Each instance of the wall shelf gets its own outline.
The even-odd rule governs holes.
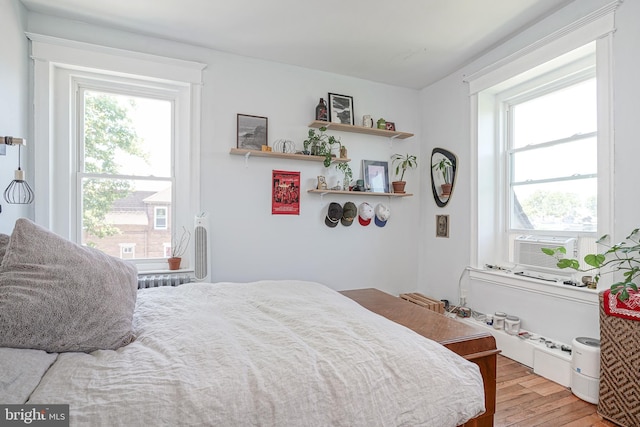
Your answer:
[[[326,190],[312,189],[307,191],[310,193],[314,193],[323,195],[330,194],[335,194],[363,196],[375,196],[398,197],[408,197],[414,195],[410,193],[391,193],[369,192],[350,191],[336,190]]]
[[[312,161],[323,162],[325,158],[324,156],[316,156],[300,154],[256,150],[232,148],[231,147],[230,154],[233,155],[264,157],[268,157],[286,159],[308,161]],[[352,159],[346,158],[332,158],[332,163],[343,163],[348,162]]]
[[[374,135],[386,137],[393,139],[406,139],[414,136],[414,134],[410,133],[396,131],[392,131],[384,129],[370,128],[361,126],[357,126],[345,124],[322,121],[317,121],[317,120],[310,123],[308,127],[314,128],[327,127],[327,130],[336,130],[346,132]]]

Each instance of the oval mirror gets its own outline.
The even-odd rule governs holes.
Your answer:
[[[457,160],[455,155],[449,151],[441,148],[433,148],[431,158],[431,182],[432,190],[435,202],[440,207],[446,206],[450,199],[455,182],[457,164]]]

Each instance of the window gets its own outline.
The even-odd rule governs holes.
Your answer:
[[[72,41],[30,34],[34,64],[34,114],[42,119],[34,123],[34,141],[40,148],[35,154],[34,183],[42,192],[34,213],[36,222],[73,241],[97,247],[112,255],[130,258],[140,271],[160,270],[166,268],[164,243],[171,241],[171,230],[177,227],[193,227],[194,212],[200,212],[199,161],[200,98],[203,64],[106,48]],[[189,268],[191,254],[187,251],[182,264]]]
[[[112,84],[99,79],[82,79],[78,80],[77,132],[80,136],[78,143],[78,176],[80,184],[77,205],[82,207],[80,222],[82,233],[81,243],[95,247],[115,257],[122,254],[115,248],[125,242],[134,242],[138,249],[136,253],[128,252],[129,258],[159,258],[164,256],[163,252],[154,250],[158,242],[171,239],[171,227],[166,223],[171,209],[171,189],[174,178],[171,167],[172,157],[173,101],[168,94],[131,84]]]
[[[516,87],[507,91],[508,97],[503,101],[498,93],[504,119],[504,169],[507,173],[504,198],[507,202],[506,226],[508,230],[509,262],[540,267],[554,267],[553,259],[525,257],[516,248],[522,240],[549,242],[548,246],[566,245],[570,256],[582,259],[581,255],[595,250],[598,208],[598,181],[597,112],[597,81],[595,75],[595,67],[590,66],[576,74],[573,67],[561,68],[551,77],[538,79],[533,89],[525,83],[526,92],[520,94]]]
[[[154,228],[157,230],[167,230],[167,213],[168,207],[154,207]]]
[[[610,158],[609,109],[610,79],[607,71],[608,45],[603,39],[577,47],[530,68],[522,67],[519,73],[507,72],[502,68],[484,81],[475,81],[479,88],[474,95],[477,134],[475,152],[478,158],[476,169],[477,242],[475,257],[478,267],[487,264],[538,270],[549,273],[555,266],[554,259],[541,253],[540,247],[566,246],[569,256],[582,260],[586,253],[598,251],[595,241],[600,235],[611,232],[610,222],[612,206],[608,190],[612,178],[607,167]],[[511,67],[513,62],[505,61],[506,67]]]
[[[119,243],[120,251],[120,258],[125,259],[134,259],[135,257],[135,244],[133,243],[121,243],[120,245]]]

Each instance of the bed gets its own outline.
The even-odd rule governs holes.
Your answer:
[[[59,273],[65,286],[77,276],[79,260],[64,252],[90,249],[73,247],[31,224],[21,225],[23,235],[11,236],[0,270],[0,404],[37,405],[69,404],[71,426],[155,425],[270,426],[458,426],[485,414],[485,390],[480,367],[437,342],[364,307],[355,295],[343,295],[319,283],[304,281],[263,281],[248,283],[192,283],[174,287],[133,290],[134,303],[130,319],[131,335],[120,333],[121,319],[115,320],[109,298],[128,296],[134,282],[122,287],[112,282],[101,298],[88,298],[82,305],[73,300],[67,310],[57,310],[44,320],[30,319],[37,325],[28,333],[37,339],[30,344],[12,329],[25,310],[14,312],[7,302],[16,292],[22,297],[33,291],[34,278],[44,265],[43,280]],[[89,277],[77,279],[86,286],[106,287],[99,277],[100,263],[90,258]],[[45,342],[52,334],[41,331],[58,326],[54,320],[62,316],[77,317],[79,312],[88,320],[78,323],[62,318],[65,326],[54,341]],[[31,249],[17,248],[27,237],[33,247],[34,229],[41,244],[37,258],[25,263]],[[96,348],[95,326],[109,331],[106,349]],[[101,322],[89,320],[104,305],[110,306]],[[128,277],[130,271],[107,258],[105,271],[122,267]],[[22,270],[28,270],[28,281],[18,286]],[[71,277],[59,264],[68,263],[75,271]],[[67,301],[81,291],[63,292]],[[42,256],[41,252],[54,253],[55,262]],[[54,251],[48,238],[56,240]],[[35,294],[42,295],[43,284]]]

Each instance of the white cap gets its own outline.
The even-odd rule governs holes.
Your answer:
[[[390,212],[389,208],[385,205],[381,203],[376,206],[375,213],[375,221],[376,225],[380,227],[385,227],[386,223],[390,216]]]
[[[364,202],[359,205],[358,210],[358,214],[359,223],[363,226],[368,226],[371,221],[374,215],[374,209],[368,202]]]

